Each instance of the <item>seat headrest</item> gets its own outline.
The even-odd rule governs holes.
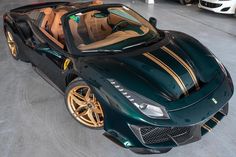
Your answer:
[[[64,34],[63,31],[62,26],[61,17],[69,11],[64,10],[60,10],[60,11],[55,12],[55,16],[54,20],[52,24],[51,31],[54,38],[58,40],[62,37],[62,39]]]
[[[51,14],[53,11],[53,9],[51,8],[46,8],[41,11],[43,12],[47,15]]]
[[[40,11],[40,12],[44,14],[44,15],[40,23],[39,27],[40,27],[48,31],[49,30],[51,29],[51,26],[53,22],[55,14],[52,8],[45,8]]]

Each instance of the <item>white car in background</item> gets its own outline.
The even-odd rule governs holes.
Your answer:
[[[236,16],[236,0],[199,0],[199,5],[198,3],[199,8],[200,8],[212,11],[217,13],[228,14],[235,14]]]

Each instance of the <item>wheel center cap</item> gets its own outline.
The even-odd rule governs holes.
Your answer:
[[[93,106],[93,104],[89,103],[88,106],[88,108],[92,108]]]

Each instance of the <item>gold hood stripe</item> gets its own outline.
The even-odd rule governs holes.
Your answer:
[[[197,90],[201,88],[200,87],[195,74],[190,66],[181,58],[175,53],[171,50],[168,48],[164,46],[160,48],[163,50],[175,59],[187,70],[191,77]]]
[[[170,74],[177,83],[184,94],[184,95],[188,95],[188,92],[186,87],[182,80],[172,69],[159,59],[148,52],[144,53],[143,55],[152,61],[157,64],[162,68],[169,74]]]

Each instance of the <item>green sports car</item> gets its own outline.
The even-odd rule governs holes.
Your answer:
[[[80,123],[91,128],[103,128],[105,131],[104,135],[123,147],[128,148],[137,153],[166,153],[174,147],[194,142],[200,140],[202,136],[212,130],[228,112],[228,103],[233,94],[233,84],[229,73],[220,61],[201,43],[189,35],[175,31],[165,31],[156,28],[156,19],[151,17],[148,21],[130,8],[121,4],[104,4],[97,1],[82,3],[56,2],[35,4],[25,6],[11,10],[4,15],[4,29],[7,41],[13,59],[30,62],[44,78],[64,95],[66,104],[71,115]]]

